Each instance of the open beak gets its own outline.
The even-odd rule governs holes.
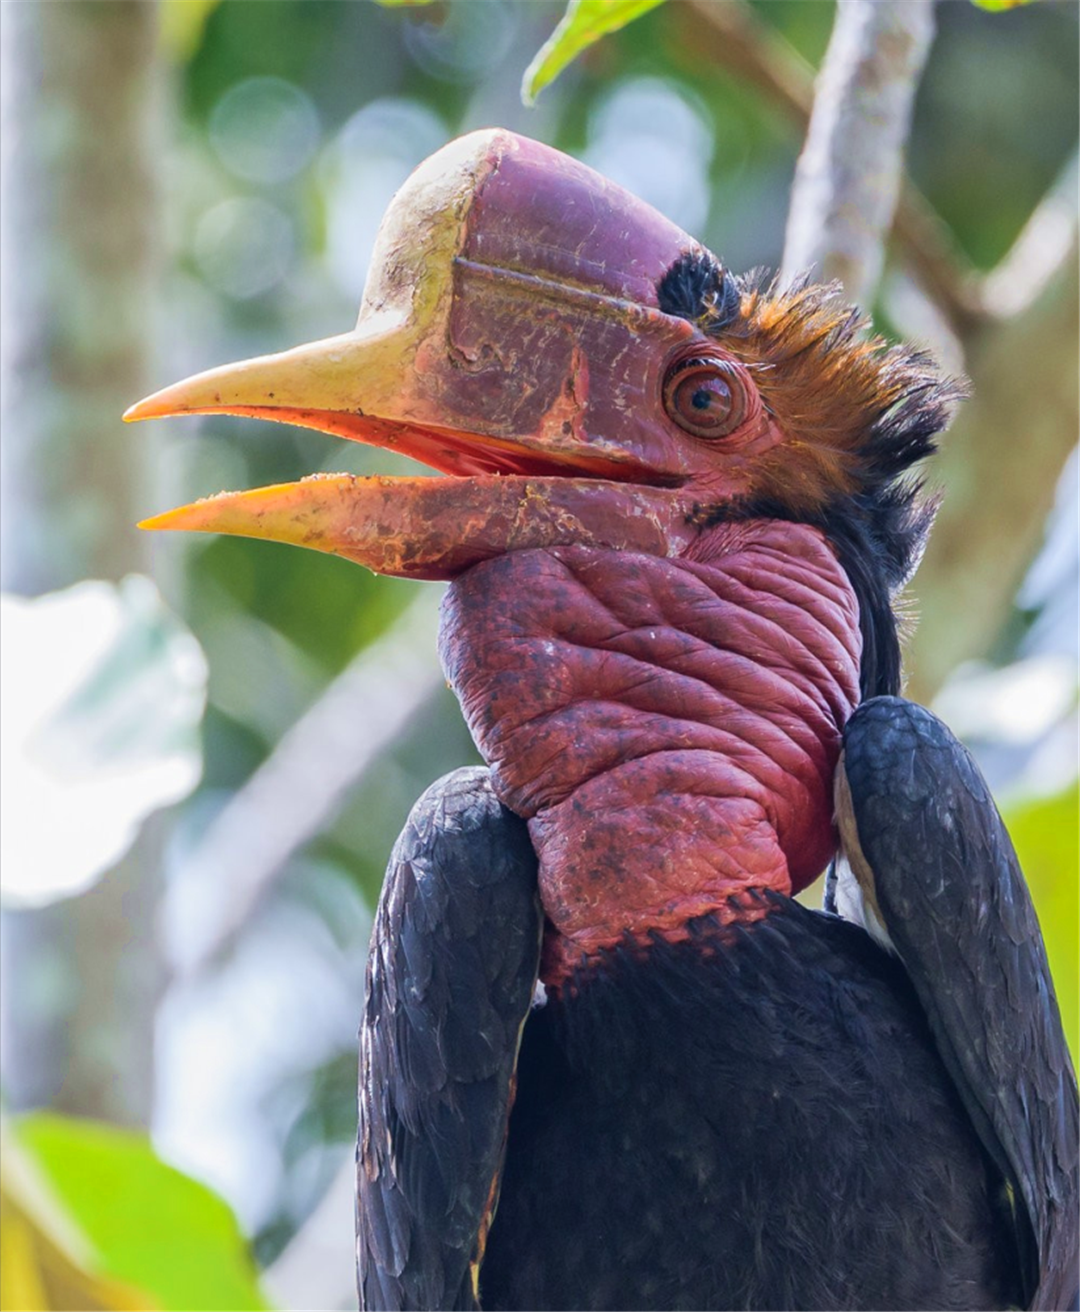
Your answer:
[[[666,268],[694,242],[649,208],[567,156],[504,131],[487,131],[456,141],[421,166],[394,200],[380,230],[357,326],[350,333],[196,375],[136,403],[123,417],[129,421],[183,414],[226,413],[281,421],[398,451],[449,477],[445,479],[318,476],[294,484],[221,495],[145,520],[142,527],[220,532],[291,542],[348,557],[382,573],[442,579],[500,551],[576,540],[672,555],[693,537],[680,487],[688,474],[658,402],[667,361],[697,332],[691,323],[660,313],[654,287]]]

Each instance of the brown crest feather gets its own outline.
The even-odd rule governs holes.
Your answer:
[[[869,331],[868,319],[844,303],[836,286],[809,285],[805,281],[786,288],[744,286],[738,319],[717,334],[728,348],[749,366],[764,402],[789,440],[761,460],[759,494],[785,502],[795,512],[820,508],[851,494],[873,492],[933,450],[933,435],[946,424],[953,401],[963,394],[958,386],[943,378],[925,353],[885,341]]]

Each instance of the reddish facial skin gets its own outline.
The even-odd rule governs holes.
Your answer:
[[[558,987],[576,967],[625,938],[685,938],[696,917],[755,918],[766,910],[763,901],[745,895],[771,890],[790,896],[812,881],[835,852],[830,795],[843,724],[858,701],[859,639],[855,598],[831,551],[816,530],[772,520],[717,528],[699,537],[689,556],[675,561],[575,546],[501,556],[462,575],[446,596],[440,649],[445,668],[504,803],[526,819],[539,856],[542,900],[551,925],[542,973],[548,987]]]
[[[506,132],[484,132],[457,142],[420,167],[384,219],[355,333],[201,375],[139,402],[128,418],[223,411],[298,423],[413,455],[450,479],[358,479],[344,475],[213,498],[149,520],[146,527],[238,533],[308,545],[402,577],[455,580],[447,599],[441,654],[502,800],[530,822],[550,930],[544,977],[556,987],[577,964],[630,937],[685,936],[695,918],[763,915],[758,890],[797,891],[818,874],[835,849],[829,797],[843,723],[858,699],[859,630],[856,600],[834,555],[816,529],[772,521],[716,522],[754,497],[804,506],[852,489],[848,435],[828,408],[817,419],[806,407],[800,371],[832,330],[823,311],[792,316],[811,335],[801,344],[766,303],[729,339],[660,306],[658,287],[671,267],[702,248],[647,206],[567,157]],[[836,378],[868,398],[871,354],[858,347]],[[787,373],[761,357],[761,342],[781,342]],[[782,404],[794,409],[797,430],[777,418]],[[867,423],[857,404],[836,408]]]

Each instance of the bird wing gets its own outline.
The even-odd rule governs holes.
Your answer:
[[[497,802],[485,768],[459,770],[433,785],[416,804],[392,854],[373,932],[361,1042],[357,1247],[361,1307],[368,1309],[477,1307],[479,1266],[498,1191],[521,1032],[531,1001],[538,969],[541,925],[534,855],[524,823]]]
[[[922,707],[895,697],[877,697],[862,704],[848,722],[837,784],[837,809],[843,852],[861,891],[870,928],[876,918],[909,973],[945,1063],[985,1147],[1002,1172],[1014,1214],[1028,1306],[1041,1309],[1075,1307],[1077,1287],[1078,1135],[1077,1089],[1037,918],[1009,837],[976,762],[943,724]]]

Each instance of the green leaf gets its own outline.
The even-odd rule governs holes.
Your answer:
[[[1002,810],[1038,912],[1066,1034],[1075,1062],[1080,1058],[1080,978],[1076,946],[1076,927],[1080,910],[1077,875],[1080,864],[1080,785],[1075,783],[1056,795],[1029,800]]]
[[[161,45],[166,57],[176,63],[187,63],[200,47],[207,22],[214,9],[218,7],[220,0],[165,0],[160,8],[159,31]]]
[[[436,0],[376,0],[383,7],[391,8],[404,7],[415,7],[423,5],[428,5],[436,2]]]
[[[522,99],[527,104],[533,104],[540,90],[550,83],[584,50],[607,34],[619,30],[646,12],[658,6],[663,0],[570,0],[566,12],[550,38],[543,45],[526,70],[522,86]]]
[[[88,1312],[137,1312],[156,1305],[146,1292],[99,1275],[92,1246],[49,1185],[32,1153],[13,1137],[6,1121],[0,1121],[0,1308],[5,1312],[43,1312],[55,1308],[78,1308]]]
[[[217,1309],[267,1309],[239,1226],[225,1203],[205,1186],[159,1160],[146,1135],[98,1123],[36,1112],[10,1121],[4,1163],[4,1208],[15,1219],[16,1257],[22,1289],[36,1292],[36,1306],[140,1307],[212,1312]],[[76,1285],[86,1301],[75,1303],[44,1297],[59,1286],[69,1292]]]
[[[1033,0],[972,0],[972,3],[985,10],[995,12],[999,12],[1019,7],[1033,2]]]

